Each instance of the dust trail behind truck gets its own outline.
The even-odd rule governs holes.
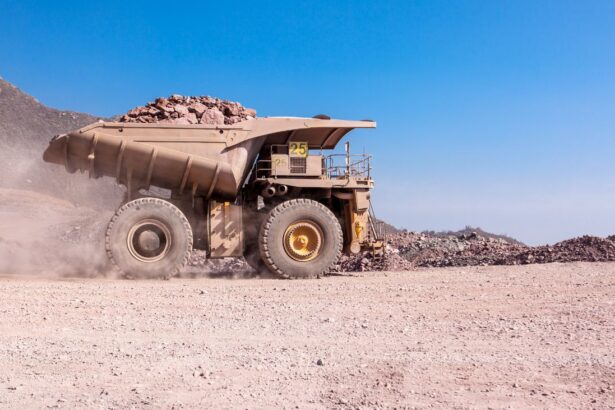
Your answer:
[[[168,277],[177,274],[188,261],[193,248],[205,250],[208,258],[243,256],[256,271],[269,271],[286,278],[307,278],[320,276],[330,270],[343,252],[357,253],[368,248],[378,258],[384,250],[382,229],[375,219],[371,205],[372,174],[371,155],[351,155],[346,144],[346,153],[325,155],[324,151],[333,150],[346,134],[356,128],[375,128],[376,122],[335,120],[319,116],[314,118],[279,117],[250,119],[231,125],[193,125],[98,122],[52,139],[43,157],[45,161],[65,166],[67,172],[86,171],[92,179],[108,175],[127,188],[126,200],[108,224],[105,243],[108,257],[114,265],[128,277]]]

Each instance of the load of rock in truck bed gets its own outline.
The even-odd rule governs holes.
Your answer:
[[[254,109],[244,107],[240,103],[207,96],[183,96],[175,94],[167,98],[160,97],[144,106],[134,108],[119,118],[120,122],[155,123],[182,124],[228,125],[257,117]]]

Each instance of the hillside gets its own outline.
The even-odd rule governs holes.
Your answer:
[[[62,111],[47,107],[31,96],[25,93],[10,83],[0,78],[0,142],[6,147],[21,149],[39,149],[44,148],[51,137],[56,134],[76,129],[100,119],[88,114],[66,111]]]
[[[68,132],[96,121],[100,118],[87,114],[53,109],[46,106],[10,83],[0,78],[0,143],[3,147],[0,151],[0,187],[32,190],[66,198],[75,203],[97,206],[116,202],[121,196],[121,190],[110,180],[87,181],[87,177],[83,175],[75,176],[68,174],[60,167],[44,163],[41,156],[49,141],[55,135]],[[105,198],[102,203],[100,197]]]

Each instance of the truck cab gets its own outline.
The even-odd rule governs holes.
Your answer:
[[[371,202],[371,190],[374,186],[372,175],[372,156],[367,154],[351,154],[349,141],[344,144],[344,153],[330,153],[335,146],[331,146],[332,136],[340,130],[335,129],[326,131],[324,139],[313,139],[312,142],[298,140],[296,135],[289,135],[289,141],[285,144],[267,144],[261,149],[246,190],[258,193],[263,199],[265,206],[275,204],[282,200],[292,198],[310,198],[324,204],[334,212],[343,228],[344,238],[344,251],[352,253],[357,253],[363,250],[368,250],[378,257],[382,256],[384,239],[383,224],[376,219]]]

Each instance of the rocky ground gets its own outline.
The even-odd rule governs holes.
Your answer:
[[[585,261],[592,262],[615,261],[615,235],[603,238],[588,235],[562,241],[556,244],[530,247],[510,238],[498,237],[480,231],[467,233],[436,233],[396,232],[387,236],[387,251],[383,260],[375,261],[368,252],[355,255],[343,256],[336,271],[404,270],[416,267],[477,266],[498,265],[518,265],[540,263]]]
[[[382,272],[335,276],[317,280],[290,281],[243,279],[174,279],[170,281],[130,281],[95,279],[48,280],[30,276],[7,276],[0,279],[0,408],[340,408],[612,408],[615,401],[615,263],[558,263],[542,265],[419,269],[413,272]]]

